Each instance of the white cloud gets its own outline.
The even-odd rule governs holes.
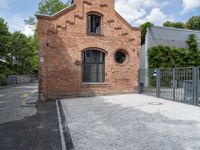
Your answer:
[[[34,27],[29,25],[26,25],[24,22],[24,17],[22,15],[18,14],[15,15],[10,18],[7,18],[6,20],[8,24],[10,32],[20,31],[26,35],[28,36],[32,36],[34,32]]]
[[[152,0],[143,0],[142,3],[142,5],[146,8],[158,7],[161,8],[165,7],[170,4],[169,3],[168,1],[164,1],[160,2],[162,1]]]
[[[168,20],[172,20],[172,17],[171,16],[167,16],[165,13],[160,10],[160,8],[153,8],[150,13],[150,14],[145,17],[146,18],[139,19],[136,21],[136,25],[137,23],[138,25],[148,21],[151,22],[156,25],[162,25],[163,23],[164,22]]]
[[[146,15],[146,13],[147,13],[145,9],[141,8],[140,4],[138,3],[134,4],[134,2],[132,1],[128,1],[128,2],[125,0],[119,0],[115,2],[117,3],[116,4],[115,7],[118,12],[124,17],[125,17],[125,19],[129,21],[137,19],[142,17]],[[141,0],[137,0],[135,1],[139,1]]]
[[[35,26],[27,25],[26,26],[25,24],[24,29],[22,33],[23,33],[28,36],[32,36],[34,33]]]
[[[115,6],[116,10],[129,22],[132,24],[137,25],[141,25],[139,24],[146,20],[151,21],[156,24],[160,24],[161,20],[165,20],[166,17],[167,19],[167,15],[164,14],[160,9],[166,7],[169,3],[168,1],[152,0],[117,0]],[[153,10],[150,13],[149,15],[149,10]],[[160,15],[158,16],[162,18],[159,18],[157,16]],[[154,18],[155,16],[157,17],[156,18]]]
[[[14,0],[0,0],[0,10],[4,10],[0,12],[0,17],[3,17],[6,22],[7,22],[9,29],[10,32],[20,31],[21,32],[28,36],[32,36],[34,33],[34,28],[33,26],[25,25],[24,21],[27,17],[27,15],[23,14],[15,14],[11,16],[10,15],[10,14],[5,13],[5,10],[10,12],[12,12],[11,8],[9,7],[10,3]]]
[[[200,10],[200,0],[183,0],[183,9],[181,13],[181,14],[185,14],[195,9],[199,8]]]

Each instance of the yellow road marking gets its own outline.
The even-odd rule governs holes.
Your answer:
[[[0,94],[0,97],[3,97],[4,95],[5,94]]]
[[[27,98],[30,94],[28,93],[24,93],[20,96],[23,98]]]

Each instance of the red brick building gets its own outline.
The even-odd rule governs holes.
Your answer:
[[[45,100],[70,96],[78,96],[102,94],[108,94],[134,92],[136,91],[138,84],[139,54],[140,48],[140,30],[133,27],[114,10],[115,0],[75,0],[72,5],[51,16],[38,15],[39,49],[40,64],[39,83],[39,100]]]

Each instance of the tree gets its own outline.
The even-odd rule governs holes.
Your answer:
[[[196,30],[200,30],[200,15],[198,16],[194,16],[189,19],[186,24],[189,29]]]
[[[34,17],[30,17],[26,20],[24,20],[25,24],[27,25],[36,26],[37,24],[36,19]]]
[[[33,47],[35,46],[33,37],[26,37],[23,33],[19,32],[15,32],[11,35],[10,46],[10,62],[11,62],[9,67],[11,68],[12,72],[12,74],[32,74],[35,70],[38,63],[38,60],[34,59],[38,57],[38,55],[37,50]]]
[[[199,30],[200,30],[200,15],[198,16],[192,16],[186,23],[180,22],[173,22],[167,21],[162,25],[165,27],[181,28],[184,29]]]
[[[188,61],[189,59],[188,64],[190,66],[200,66],[200,51],[199,53],[197,43],[197,39],[196,35],[192,34],[191,34],[186,42],[187,42],[189,50],[188,51]]]
[[[9,72],[9,68],[7,67],[8,63],[7,65],[7,60],[9,56],[9,45],[10,35],[7,24],[2,17],[1,19],[0,17],[0,74],[4,74],[5,72]]]
[[[142,46],[145,42],[145,36],[147,32],[147,28],[152,26],[153,24],[151,22],[147,22],[145,23],[140,26],[141,32],[141,44]]]
[[[66,4],[60,0],[43,0],[39,3],[39,7],[37,13],[37,14],[52,15],[56,13],[66,7],[68,4]]]
[[[169,27],[178,28],[185,29],[186,27],[186,25],[182,22],[173,22],[167,21],[162,25],[165,27]]]

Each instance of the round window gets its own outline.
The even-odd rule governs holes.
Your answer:
[[[124,63],[124,62],[126,59],[126,53],[120,50],[116,52],[115,57],[116,62],[120,64]]]

